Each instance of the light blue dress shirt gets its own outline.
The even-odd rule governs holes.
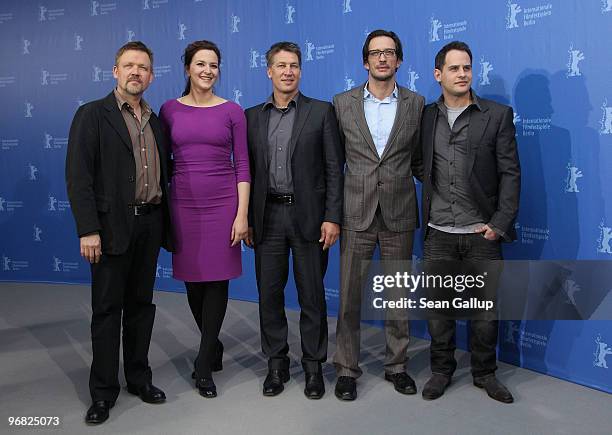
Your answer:
[[[366,84],[364,91],[364,106],[365,116],[370,132],[380,158],[382,155],[389,138],[390,133],[394,122],[398,103],[398,89],[396,84],[391,95],[380,101],[369,92]]]

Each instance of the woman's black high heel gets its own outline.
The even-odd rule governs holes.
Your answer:
[[[218,343],[215,354],[215,358],[211,365],[211,372],[218,372],[223,370],[223,357],[224,347],[222,342],[218,341]],[[194,364],[194,370],[192,373],[192,379],[196,379],[196,373],[195,369],[197,365],[198,358],[196,357]]]
[[[200,395],[206,398],[212,398],[217,397],[217,393],[216,386],[212,378],[206,379],[208,378],[199,378],[196,382],[196,387],[198,390]]]

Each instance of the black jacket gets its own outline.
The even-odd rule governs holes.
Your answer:
[[[468,155],[467,174],[474,201],[486,222],[508,242],[516,239],[514,221],[518,213],[521,175],[516,143],[512,108],[486,99],[478,99],[481,110],[472,110],[470,114],[468,138]],[[421,138],[423,165],[422,182],[422,217],[424,228],[428,227],[432,188],[433,187],[432,166],[436,124],[439,111],[436,102],[425,106],[421,126]]]
[[[96,232],[101,235],[102,249],[105,254],[120,254],[125,252],[128,248],[135,218],[132,206],[135,201],[135,183],[136,171],[133,151],[128,129],[118,107],[114,92],[104,98],[85,104],[77,110],[70,129],[65,170],[67,190],[79,237]],[[157,117],[153,113],[149,121],[157,144],[161,168],[160,180],[162,191],[162,206],[164,221],[163,247],[170,251],[172,247],[170,231],[170,215],[168,205],[168,148]]]
[[[300,94],[290,142],[291,164],[296,212],[299,217],[297,224],[304,238],[311,241],[319,240],[321,223],[325,221],[342,224],[344,155],[340,140],[334,109],[330,103],[310,98]],[[249,226],[253,227],[255,244],[262,240],[265,208],[269,181],[269,159],[268,128],[269,110],[262,110],[264,103],[246,110],[250,166],[252,181],[249,208]]]

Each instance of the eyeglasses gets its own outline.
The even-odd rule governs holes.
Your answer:
[[[380,57],[381,54],[384,54],[385,58],[392,58],[396,56],[396,50],[394,49],[386,49],[382,50],[370,50],[368,53],[369,57],[374,58],[376,59]]]

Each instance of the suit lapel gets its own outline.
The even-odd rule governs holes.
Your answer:
[[[296,146],[297,140],[299,137],[300,133],[304,126],[310,112],[311,108],[310,98],[303,96],[301,93],[297,101],[297,109],[291,136],[290,141],[290,159],[291,159]]]
[[[104,104],[105,109],[107,110],[106,117],[113,129],[118,133],[124,144],[130,150],[132,150],[132,145],[128,129],[125,123],[125,121],[119,110],[116,99],[112,91],[106,98]]]
[[[351,106],[356,123],[366,142],[374,154],[378,159],[380,158],[369,129],[365,116],[364,104],[363,103],[364,92],[363,88],[365,85],[356,89],[356,91],[352,93],[353,101]]]
[[[385,158],[390,151],[394,142],[406,119],[412,102],[408,94],[405,93],[402,88],[398,86],[398,105],[394,121],[388,140],[386,144],[382,155],[381,160]]]
[[[158,119],[156,115],[152,113],[149,119],[149,123],[151,126],[157,145],[158,151],[160,154],[165,152],[165,148],[162,141],[163,141],[162,133]]]
[[[424,124],[424,128],[422,132],[423,135],[427,135],[426,142],[424,140],[425,148],[423,151],[424,155],[424,163],[426,170],[432,171],[434,149],[435,143],[435,128],[437,124],[438,110],[437,106],[433,106],[435,107],[423,116],[427,116],[423,123]]]
[[[473,110],[470,114],[468,137],[468,154],[469,158],[467,170],[468,175],[471,172],[480,143],[490,117],[487,111],[488,109],[481,104],[483,111]]]
[[[160,165],[162,176],[162,181],[168,179],[167,168],[166,164],[167,162],[166,158],[168,154],[165,145],[165,138],[161,129],[159,121],[155,113],[152,113],[149,122],[150,126],[151,126],[156,143],[159,156]]]
[[[270,113],[270,109],[263,109],[259,111],[258,118],[258,145],[261,149],[261,154],[264,159],[264,164],[267,171],[269,164],[269,156],[268,135],[269,119]]]

